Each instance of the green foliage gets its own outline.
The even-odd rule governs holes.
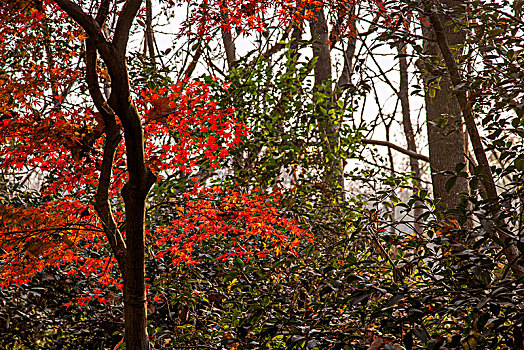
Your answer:
[[[222,94],[220,101],[224,106],[234,106],[238,120],[249,126],[250,132],[243,145],[235,152],[231,166],[234,171],[233,178],[242,185],[248,186],[253,185],[264,187],[271,186],[301,186],[307,183],[311,185],[323,181],[326,173],[341,171],[333,164],[333,160],[351,155],[356,147],[353,141],[359,133],[358,126],[350,124],[352,117],[352,108],[343,108],[345,104],[343,100],[332,101],[332,95],[327,86],[324,90],[313,87],[311,74],[315,62],[304,61],[296,51],[289,48],[289,43],[286,52],[274,62],[265,60],[261,58],[249,63],[237,63],[227,79],[232,87]],[[333,132],[330,127],[335,128],[342,143],[332,148],[330,137]]]
[[[94,302],[82,307],[74,304],[66,308],[64,305],[87,289],[92,281],[71,278],[61,270],[50,270],[36,276],[29,284],[19,287],[13,286],[0,291],[0,348],[5,349],[95,349],[111,348],[123,337],[112,334],[122,329],[123,323],[123,316],[122,311],[115,307],[117,299],[111,301],[106,305]]]

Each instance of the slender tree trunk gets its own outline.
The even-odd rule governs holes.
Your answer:
[[[226,28],[222,27],[221,32],[222,30],[222,40],[224,47],[226,55],[226,59],[228,67],[230,71],[234,63],[237,59],[236,54],[236,48],[232,34],[232,28]],[[224,17],[223,19],[224,23],[226,20]],[[222,5],[225,6],[227,5]]]
[[[407,149],[417,154],[417,149],[412,122],[411,119],[408,88],[409,88],[408,71],[408,65],[406,57],[401,55],[405,54],[405,49],[399,47],[399,53],[401,56],[399,57],[400,75],[400,85],[399,94],[402,110],[402,117],[403,127],[407,143]],[[410,157],[410,167],[414,177],[417,182],[420,182],[421,176],[420,168],[418,160],[416,158]]]
[[[350,84],[354,68],[353,62],[355,54],[358,31],[356,27],[356,6],[355,2],[350,4],[349,15],[350,17],[348,25],[349,26],[351,35],[348,41],[347,46],[344,51],[344,63],[342,71],[338,80],[337,85],[340,89],[343,85]]]
[[[314,38],[313,51],[313,56],[316,61],[314,69],[314,91],[318,91],[328,96],[321,106],[327,111],[334,108],[334,101],[335,97],[333,93],[331,84],[332,78],[332,67],[330,51],[329,36],[327,22],[323,8],[319,8],[310,22],[310,29],[313,40]],[[324,181],[335,193],[337,187],[344,188],[342,181],[343,177],[343,170],[337,150],[340,145],[340,136],[338,128],[330,115],[325,115],[320,123],[325,143],[324,157],[325,161],[325,170]]]
[[[460,193],[468,193],[468,187],[465,179],[459,178],[453,188],[448,192],[446,188],[446,183],[451,176],[442,174],[446,171],[455,171],[456,164],[465,163],[465,151],[460,109],[457,99],[453,94],[452,84],[442,65],[442,55],[436,42],[434,33],[427,23],[423,23],[424,44],[425,53],[437,59],[430,67],[426,66],[424,70],[434,76],[440,76],[439,89],[432,89],[430,85],[426,84],[425,95],[430,163],[434,197],[440,199],[441,203],[449,209],[455,208],[459,203],[461,199]],[[463,44],[466,36],[463,31],[454,32],[454,26],[447,26],[444,35],[448,38],[449,44],[453,46]],[[445,0],[440,2],[449,8],[460,6],[461,1],[451,0]],[[447,16],[439,15],[443,23],[451,19]],[[430,91],[434,91],[434,96],[430,93]]]
[[[405,137],[406,135],[407,149],[412,152],[417,153],[417,149],[415,137],[411,120],[409,97],[409,87],[408,64],[406,56],[406,44],[399,44],[398,48],[399,58],[400,79],[399,88],[399,97],[402,109],[402,121]],[[418,191],[421,179],[421,175],[419,163],[417,159],[413,157],[409,157],[410,167],[414,180],[414,190]],[[415,208],[413,212],[415,220],[420,217],[423,212],[421,208]],[[421,233],[421,222],[415,221],[414,228],[417,233]],[[422,205],[418,201],[415,205],[416,206]],[[407,23],[409,27],[409,22],[407,22]]]
[[[294,57],[299,54],[297,53],[299,46],[299,42],[302,38],[303,30],[303,24],[293,23],[292,27],[292,32],[291,37],[292,41],[290,45],[290,50],[292,50],[292,57]]]
[[[233,64],[236,60],[236,49],[235,44],[233,40],[232,34],[230,29],[222,29],[222,38],[224,47],[225,47],[227,63],[228,65],[228,69],[231,69]]]
[[[118,17],[112,41],[108,42],[102,32],[103,24],[109,12],[110,0],[102,0],[96,18],[84,12],[82,8],[70,0],[54,0],[58,5],[85,30],[89,38],[88,46],[92,46],[88,59],[90,68],[87,77],[90,92],[96,105],[104,119],[106,131],[110,139],[117,136],[108,131],[114,126],[114,117],[117,116],[123,126],[127,160],[128,180],[121,192],[125,202],[126,226],[126,238],[125,243],[114,224],[107,201],[106,193],[110,171],[106,168],[99,178],[104,181],[97,194],[97,210],[102,216],[111,247],[123,271],[124,289],[125,340],[127,350],[149,350],[149,342],[146,325],[147,315],[147,302],[145,286],[145,205],[147,195],[156,178],[147,167],[145,162],[143,129],[138,111],[132,101],[125,55],[131,26],[141,6],[142,0],[127,0]],[[93,55],[92,49],[96,49],[108,69],[111,80],[111,91],[106,103],[98,88],[96,73],[93,69],[96,65],[96,53]],[[112,154],[104,155],[104,167],[112,167]],[[113,151],[111,147],[106,147],[104,151]],[[118,235],[115,241],[111,235]],[[120,252],[124,249],[125,253]]]
[[[350,6],[350,18],[348,26],[350,27],[351,35],[347,43],[347,46],[344,51],[344,62],[341,74],[340,75],[337,84],[338,89],[341,89],[343,86],[351,83],[354,66],[353,64],[356,48],[356,41],[358,32],[356,26],[356,4],[352,3]],[[339,181],[342,192],[341,199],[346,201],[345,180],[345,171],[346,159],[340,157],[339,161],[340,173]],[[339,119],[339,126],[343,123],[344,112]],[[338,135],[339,140],[337,144],[340,144],[340,135]],[[339,96],[335,95],[336,100],[341,97]],[[343,108],[345,111],[346,105],[344,102]],[[336,43],[332,43],[333,46]]]
[[[346,50],[344,50],[344,65],[340,76],[337,84],[340,89],[344,85],[351,83],[351,76],[353,73],[353,60],[355,55],[356,43],[357,33],[355,32],[354,36],[351,37],[348,43]],[[351,25],[355,26],[357,21],[353,20]]]
[[[202,46],[201,40],[199,39],[198,47],[196,49],[191,62],[189,64],[184,72],[184,77],[191,77],[191,76],[194,71],[203,51]]]
[[[389,216],[390,226],[388,230],[390,234],[394,235],[396,230],[396,216],[395,207],[389,207],[384,204],[384,211],[389,212]],[[395,178],[395,163],[393,158],[393,154],[391,148],[387,149],[388,154],[388,158],[390,165],[390,174],[391,178]],[[390,123],[383,123],[386,131],[386,142],[390,143],[390,132],[392,123],[392,119]]]
[[[314,69],[315,81],[315,87],[319,87],[324,83],[331,81],[332,73],[328,27],[323,8],[317,11],[314,18],[310,20],[311,34],[314,40],[313,49],[313,57],[317,59],[317,61]]]

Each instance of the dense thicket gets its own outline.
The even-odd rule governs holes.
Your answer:
[[[346,1],[318,3],[278,3],[274,9],[257,2],[203,4],[187,2],[189,14],[173,44],[159,40],[181,9],[169,1],[146,2],[131,30],[132,37],[143,38],[140,47],[130,46],[122,53],[129,76],[130,92],[146,136],[144,166],[162,176],[144,192],[144,264],[149,298],[143,318],[151,348],[290,349],[524,349],[523,127],[524,123],[524,60],[522,2],[463,1]],[[10,349],[71,348],[124,348],[124,302],[121,278],[126,282],[126,262],[120,262],[118,245],[107,232],[109,225],[124,233],[130,205],[123,184],[129,181],[129,143],[120,142],[133,128],[117,121],[128,111],[116,111],[115,77],[103,43],[96,47],[102,59],[89,58],[89,44],[77,43],[77,24],[68,18],[50,32],[54,17],[48,13],[48,24],[27,30],[43,40],[28,40],[35,52],[58,51],[69,45],[80,53],[61,59],[77,63],[74,69],[42,75],[43,87],[6,85],[0,97],[2,146],[0,200],[2,269],[11,273],[29,271],[12,268],[20,261],[39,268],[10,278],[20,286],[2,282],[0,346]],[[94,179],[79,190],[34,158],[63,153],[71,163],[60,163],[60,171],[83,175],[94,173],[103,182],[103,158],[109,147],[116,158],[106,190],[107,208],[90,204],[101,192]],[[41,132],[34,119],[38,114],[55,117],[67,112],[75,116],[51,132],[77,136],[51,152],[41,147],[45,140],[27,147],[12,135],[14,126],[24,126],[24,134]],[[51,56],[24,55],[20,44],[4,45],[1,53],[10,55],[1,68],[5,82],[22,76],[27,66],[49,68]],[[70,195],[61,185],[76,189],[75,206],[49,211],[48,206]],[[19,251],[12,251],[13,236],[40,219],[37,233],[17,238]],[[112,1],[103,1],[85,12],[108,5],[106,17],[119,19]],[[96,75],[97,93],[90,81],[77,85],[77,78],[86,71]],[[12,38],[19,23],[6,21],[5,35]],[[79,234],[89,226],[100,231],[95,239]],[[71,104],[90,88],[92,100],[84,97],[81,108]],[[23,99],[30,95],[49,103],[32,105]],[[291,12],[277,12],[290,7],[293,21],[280,21]],[[68,88],[61,90],[49,82],[59,80]],[[31,17],[40,12],[38,6],[29,5]],[[108,23],[105,36],[119,32]],[[111,220],[104,216],[104,208],[115,213]],[[92,110],[93,100],[104,122]],[[66,239],[56,228],[69,230]],[[18,66],[12,61],[18,56],[24,58]]]

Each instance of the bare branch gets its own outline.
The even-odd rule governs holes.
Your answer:
[[[395,150],[406,155],[415,159],[421,160],[426,162],[430,162],[430,158],[426,156],[403,148],[399,146],[387,141],[377,140],[365,139],[361,139],[361,142],[364,144],[376,145],[385,146]]]
[[[190,77],[195,69],[198,62],[201,56],[203,51],[201,41],[199,38],[199,43],[197,49],[196,49],[192,60],[186,69],[184,73],[185,78],[186,77]]]

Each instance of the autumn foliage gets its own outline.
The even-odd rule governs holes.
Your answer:
[[[110,285],[122,289],[115,258],[111,256],[102,224],[93,208],[93,196],[97,188],[105,138],[104,120],[82,93],[86,88],[81,81],[84,67],[81,55],[85,35],[49,1],[37,6],[28,0],[1,5],[0,56],[4,63],[0,78],[3,86],[0,98],[0,171],[13,179],[23,175],[38,182],[36,190],[18,199],[16,191],[0,203],[0,286],[5,287],[12,283],[24,284],[47,267],[60,267],[72,275],[90,276],[96,282],[90,295],[78,296],[82,304],[94,299],[106,302],[100,288]],[[198,80],[184,79],[170,86],[149,88],[136,86],[132,96],[140,113],[144,130],[146,163],[162,184],[162,179],[183,179],[186,186],[170,193],[164,203],[156,203],[154,199],[148,205],[167,205],[172,213],[170,221],[159,227],[146,227],[147,238],[156,258],[170,256],[173,264],[194,262],[192,254],[203,241],[226,242],[229,250],[216,255],[218,260],[238,256],[248,260],[284,250],[294,252],[299,244],[312,237],[291,220],[285,218],[275,206],[278,201],[278,191],[272,188],[268,194],[262,188],[246,193],[216,184],[210,186],[198,178],[199,172],[212,172],[224,165],[231,149],[237,147],[248,132],[246,126],[236,122],[233,109],[220,109],[206,84]],[[121,190],[127,180],[125,147],[122,141],[117,148],[109,192],[114,217],[119,226],[125,223]],[[243,10],[237,6],[236,15],[245,19],[249,26],[256,26],[248,17],[240,16]]]

